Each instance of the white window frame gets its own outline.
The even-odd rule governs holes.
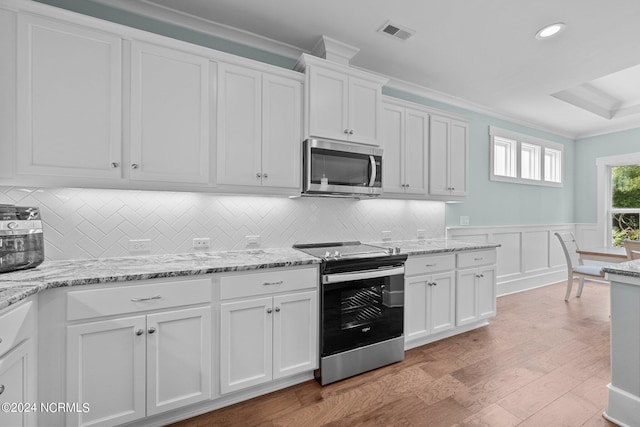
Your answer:
[[[607,247],[611,247],[612,241],[612,227],[611,222],[613,211],[611,204],[613,184],[611,180],[612,168],[616,166],[620,166],[636,164],[640,164],[640,153],[631,153],[627,154],[596,158],[598,191],[597,202],[598,207],[597,222],[597,234],[602,237],[602,246]],[[628,211],[627,213],[637,213],[636,209],[616,209],[617,212],[622,213]]]
[[[491,126],[489,127],[490,143],[490,180],[493,181],[532,185],[552,187],[563,187],[564,179],[564,145],[512,131]],[[495,174],[494,163],[495,137],[516,141],[516,177],[503,176]],[[522,167],[521,163],[522,149],[523,144],[539,147],[540,153],[536,176],[540,179],[530,179],[522,177]],[[545,181],[545,149],[554,150],[560,152],[560,181]]]

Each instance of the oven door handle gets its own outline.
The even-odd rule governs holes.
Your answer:
[[[399,267],[394,267],[377,269],[371,270],[359,271],[348,273],[340,273],[323,275],[322,278],[323,284],[328,284],[375,278],[386,277],[396,275],[404,274],[404,266]]]

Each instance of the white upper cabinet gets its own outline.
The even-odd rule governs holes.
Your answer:
[[[17,97],[18,123],[17,168],[18,174],[106,178],[121,178],[121,117],[122,113],[121,38],[116,35],[82,26],[26,14],[18,14]]]
[[[381,110],[382,86],[388,80],[342,65],[307,55],[303,55],[295,69],[305,70],[307,78],[306,97],[306,137],[320,137],[376,145],[381,142],[382,126]]]
[[[133,40],[131,48],[131,143],[129,168],[131,179],[188,183],[207,183],[209,179],[209,134],[210,98],[209,94],[210,64],[208,58],[172,49]]]
[[[431,195],[440,196],[467,196],[468,133],[468,123],[442,116],[431,115],[429,151],[429,191]]]
[[[429,129],[429,115],[425,112],[390,103],[383,103],[383,138],[382,145],[384,152],[383,184],[385,193],[409,194],[426,196],[427,190],[427,184]]]
[[[218,67],[217,179],[217,183],[222,185],[261,186],[296,189],[300,189],[301,137],[301,81],[219,62]]]

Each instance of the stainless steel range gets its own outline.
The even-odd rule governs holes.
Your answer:
[[[294,248],[323,259],[321,266],[320,331],[320,368],[316,373],[316,378],[323,385],[404,359],[403,319],[404,315],[404,266],[407,256],[397,251],[353,241],[321,244],[297,244]]]

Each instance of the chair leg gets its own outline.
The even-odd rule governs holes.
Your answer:
[[[581,296],[584,285],[584,277],[580,277],[578,290],[577,295],[577,297],[579,297]]]
[[[569,275],[568,277],[567,284],[567,288],[565,296],[565,301],[568,301],[570,297],[573,283],[573,279],[572,275]]]

